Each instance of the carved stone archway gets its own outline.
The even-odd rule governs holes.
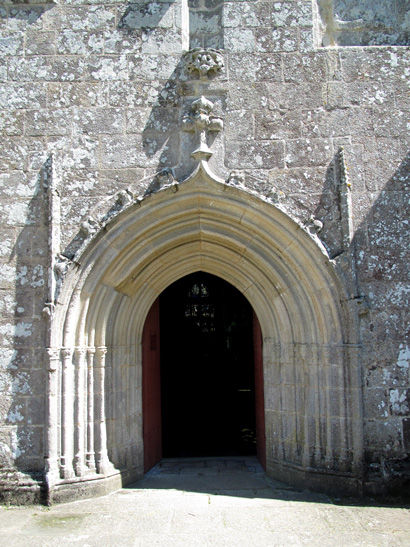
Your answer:
[[[226,184],[210,173],[204,161],[193,174],[180,185],[171,185],[139,202],[133,202],[93,237],[77,264],[66,274],[50,325],[49,402],[47,444],[48,484],[51,499],[59,500],[83,493],[103,492],[138,479],[143,473],[141,339],[145,319],[153,302],[166,287],[184,275],[200,270],[222,277],[243,293],[257,314],[262,329],[266,428],[266,462],[268,475],[293,483],[321,490],[357,493],[361,485],[362,431],[359,370],[354,319],[335,268],[315,238],[278,208],[241,188]]]

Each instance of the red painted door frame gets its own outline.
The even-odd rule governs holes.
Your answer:
[[[143,417],[144,467],[145,473],[161,460],[162,454],[161,407],[160,354],[160,331],[159,298],[154,303],[149,312],[144,326],[142,340],[142,381]],[[254,355],[256,423],[256,434],[257,456],[263,468],[266,469],[266,451],[265,428],[264,394],[263,359],[263,342],[260,324],[254,311],[253,314],[253,333]]]

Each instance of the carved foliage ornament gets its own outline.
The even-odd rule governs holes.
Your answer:
[[[194,131],[201,131],[205,130],[210,131],[221,131],[223,128],[223,120],[220,118],[212,114],[215,106],[211,101],[202,96],[191,104],[191,109],[192,115],[186,116],[182,119],[182,129],[189,132]]]
[[[188,51],[185,56],[186,66],[186,70],[190,73],[198,72],[200,77],[201,78],[205,78],[217,73],[223,68],[224,64],[222,55],[218,50],[212,49],[195,48],[195,49]]]

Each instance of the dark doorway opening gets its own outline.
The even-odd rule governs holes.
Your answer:
[[[255,393],[253,310],[244,296],[230,284],[215,276],[202,272],[196,272],[175,282],[163,292],[159,299],[160,321],[162,452],[162,457],[188,457],[245,455],[256,454]]]

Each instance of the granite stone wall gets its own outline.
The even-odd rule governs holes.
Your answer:
[[[155,176],[165,168],[180,182],[196,167],[191,154],[198,134],[183,127],[202,95],[212,103],[212,119],[224,122],[206,141],[212,153],[209,165],[222,180],[233,180],[285,212],[304,229],[314,229],[344,283],[350,299],[357,303],[363,392],[363,482],[367,492],[375,493],[407,483],[410,469],[410,327],[409,312],[410,286],[410,135],[410,56],[409,45],[410,7],[407,2],[317,0],[188,1],[60,0],[53,2],[8,0],[0,4],[0,261],[0,460],[4,498],[15,500],[19,487],[28,500],[38,500],[43,484],[48,404],[47,377],[48,325],[56,287],[63,277],[65,264],[77,259],[84,242],[118,206],[118,195],[142,196],[157,192],[164,180]],[[187,49],[221,50],[222,63],[205,78],[200,69],[187,70]]]

